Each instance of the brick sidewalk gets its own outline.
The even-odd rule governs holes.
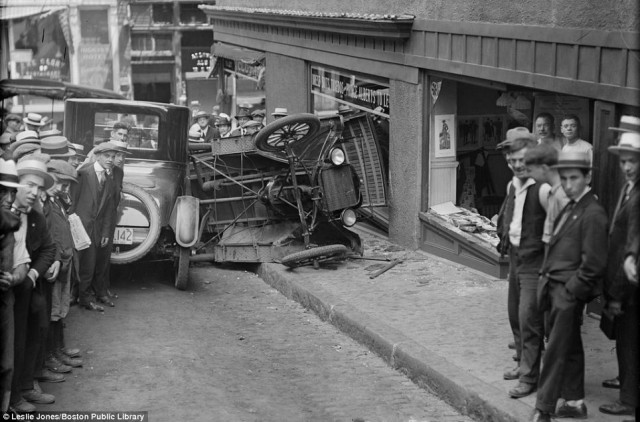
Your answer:
[[[420,251],[408,251],[361,227],[358,231],[365,246],[365,257],[402,258],[403,262],[375,279],[370,279],[369,275],[384,266],[385,262],[350,260],[337,265],[335,269],[325,268],[318,270],[308,267],[289,270],[280,264],[262,264],[258,270],[261,277],[284,294],[310,308],[357,340],[367,345],[393,366],[404,372],[418,384],[436,392],[460,410],[480,420],[503,421],[526,421],[534,409],[535,394],[519,400],[509,398],[507,392],[518,382],[502,380],[503,369],[514,366],[513,351],[506,347],[512,339],[507,319],[507,282]],[[605,415],[598,412],[599,405],[617,398],[617,390],[608,390],[600,387],[601,380],[617,375],[614,346],[599,330],[597,320],[586,316],[582,331],[586,355],[586,400],[590,420],[607,422],[620,421],[625,418]]]

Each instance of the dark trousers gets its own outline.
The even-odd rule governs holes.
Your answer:
[[[104,280],[99,273],[99,269],[97,265],[99,261],[99,255],[104,252],[106,248],[100,248],[100,239],[92,239],[92,244],[87,248],[79,252],[79,300],[82,305],[86,304],[92,300],[94,292],[97,297],[106,296],[106,288],[103,284]]]
[[[517,275],[517,249],[511,245],[509,255],[510,262],[508,280],[508,317],[510,326],[513,334],[517,358],[520,360],[522,350],[519,317],[520,286]]]
[[[22,387],[21,374],[23,373],[25,362],[25,356],[27,348],[27,338],[28,322],[30,311],[31,294],[33,289],[31,280],[27,277],[23,282],[13,287],[15,301],[13,310],[14,316],[14,367],[12,383],[11,404],[16,403],[22,399],[21,393]]]
[[[97,283],[94,281],[94,289],[97,297],[108,295],[107,292],[110,287],[110,257],[112,249],[112,242],[113,234],[108,244],[108,245],[103,248],[99,248],[96,260],[96,270],[94,279]]]
[[[559,398],[567,400],[578,400],[584,398],[584,376],[585,366],[584,353],[580,330],[580,320],[584,307],[584,303],[576,299],[565,287],[564,283],[549,280],[540,295],[542,308],[549,310],[548,316],[549,338],[538,385],[536,408],[544,412],[553,413]]]
[[[637,303],[623,308],[624,313],[616,318],[616,350],[619,368],[620,387],[620,401],[625,404],[635,407],[639,406],[639,392],[638,388],[639,378],[639,342],[638,323],[639,319],[638,304]]]
[[[6,291],[0,291],[0,413],[7,411],[11,389],[14,360],[14,299],[13,288]]]
[[[27,333],[24,366],[21,374],[16,373],[16,377],[20,377],[21,387],[22,390],[28,390],[33,389],[34,381],[35,376],[40,374],[44,366],[45,354],[50,315],[51,283],[43,279],[39,279],[33,292],[32,295],[27,325]],[[33,300],[37,296],[39,300]]]

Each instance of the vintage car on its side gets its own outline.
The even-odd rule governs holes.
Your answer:
[[[114,122],[125,121],[130,127],[128,142],[129,150],[124,169],[123,195],[119,208],[111,258],[113,264],[128,264],[144,260],[171,259],[174,263],[176,288],[187,289],[189,263],[195,261],[230,262],[280,262],[291,267],[343,258],[350,253],[363,254],[359,236],[347,228],[356,223],[355,211],[362,202],[359,177],[347,161],[342,138],[342,118],[336,114],[322,118],[309,114],[294,115],[275,121],[256,133],[214,140],[210,143],[189,143],[189,109],[181,106],[137,101],[70,99],[65,102],[64,134],[73,142],[83,144],[87,150],[108,139]]]

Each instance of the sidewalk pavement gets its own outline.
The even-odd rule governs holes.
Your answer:
[[[365,257],[401,258],[403,262],[374,279],[368,277],[384,266],[385,262],[350,259],[331,268],[326,267],[316,270],[311,267],[303,267],[291,270],[280,264],[262,264],[257,272],[263,279],[286,296],[309,308],[350,336],[368,347],[423,388],[435,393],[462,412],[482,421],[527,421],[534,411],[535,393],[523,399],[511,399],[508,392],[518,381],[505,381],[502,377],[504,369],[515,367],[514,352],[506,347],[512,339],[507,317],[507,282],[424,252],[408,250],[393,244],[373,230],[356,226],[365,247]],[[598,411],[599,405],[618,399],[618,390],[601,388],[601,381],[618,375],[614,344],[601,333],[596,319],[585,316],[582,331],[586,360],[585,389],[590,421],[615,422],[633,418],[604,415]]]

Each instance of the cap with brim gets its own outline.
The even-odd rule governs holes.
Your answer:
[[[29,125],[36,126],[42,126],[46,123],[42,122],[43,118],[40,114],[34,113],[28,113],[26,117],[23,120],[24,123]]]
[[[620,137],[618,145],[609,147],[608,150],[612,153],[617,155],[623,152],[630,152],[640,154],[640,133],[636,132],[623,132]]]
[[[42,177],[44,181],[45,186],[43,187],[47,190],[53,185],[54,181],[53,177],[48,173],[47,169],[47,165],[43,162],[39,160],[35,159],[27,159],[20,161],[17,165],[17,170],[18,176],[22,176],[30,174]]]
[[[15,121],[19,122],[23,120],[18,115],[14,114],[8,114],[5,118],[5,122],[11,121]]]
[[[55,159],[48,162],[47,165],[48,171],[56,178],[63,180],[67,180],[73,182],[77,182],[77,171],[72,165],[67,162],[63,160],[55,160]]]
[[[110,151],[119,152],[118,147],[114,145],[113,145],[111,141],[107,142],[103,142],[97,145],[93,150],[94,154],[102,153]]]
[[[19,177],[16,168],[16,163],[12,160],[5,160],[0,157],[0,185],[11,188],[15,188],[26,187],[26,185],[19,184]]]
[[[574,168],[587,169],[593,169],[592,164],[588,153],[583,151],[560,151],[557,164],[550,167],[558,169]]]
[[[14,160],[18,160],[26,155],[32,154],[40,151],[40,147],[39,144],[23,144],[16,148],[12,148],[11,151]]]
[[[49,155],[54,158],[59,157],[68,157],[72,156],[76,154],[74,150],[69,149],[68,144],[67,138],[62,136],[50,136],[41,140],[40,144],[41,152]]]
[[[640,118],[635,116],[631,116],[623,115],[620,120],[619,127],[609,127],[610,130],[614,131],[627,132],[631,131],[632,132],[640,132]]]
[[[112,139],[108,141],[117,148],[117,152],[128,154],[132,154],[128,150],[128,144],[125,142]]]

